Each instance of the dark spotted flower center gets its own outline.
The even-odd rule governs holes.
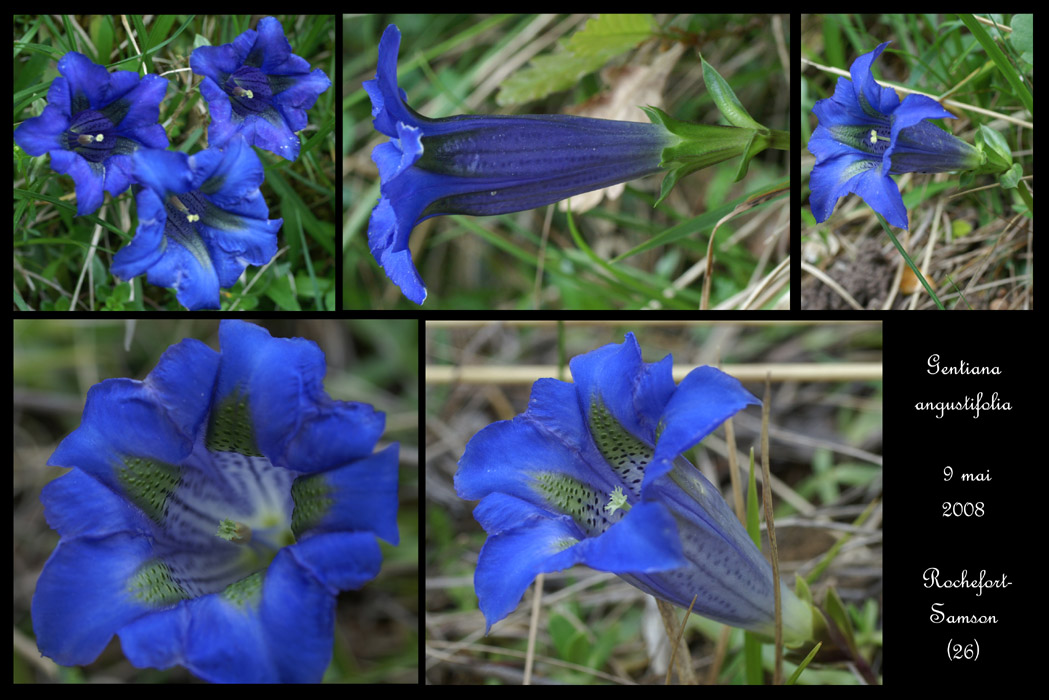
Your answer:
[[[247,116],[261,112],[270,108],[270,101],[273,94],[268,77],[256,67],[244,65],[239,68],[227,78],[224,84],[225,91],[230,95],[234,111],[240,116]]]
[[[68,149],[77,153],[92,163],[100,163],[108,157],[117,143],[117,137],[115,131],[115,125],[105,115],[100,112],[88,109],[80,112],[74,116],[66,135]]]

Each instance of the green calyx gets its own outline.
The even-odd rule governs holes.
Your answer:
[[[653,122],[661,125],[677,138],[677,142],[663,149],[661,166],[670,169],[663,181],[657,204],[665,198],[681,178],[699,169],[741,156],[735,180],[739,181],[746,175],[751,158],[767,148],[790,150],[790,132],[769,129],[752,118],[737,97],[727,81],[708,63],[703,59],[703,77],[709,94],[730,126],[693,124],[677,120],[655,107],[641,107]]]
[[[658,108],[646,106],[642,108],[654,123],[660,124],[672,134],[678,137],[677,142],[663,149],[661,153],[661,166],[670,169],[664,179],[657,204],[665,198],[681,178],[697,170],[740,156],[741,160],[736,177],[737,181],[745,177],[751,158],[767,148],[789,149],[789,136],[787,132],[732,126],[694,124],[674,119]]]

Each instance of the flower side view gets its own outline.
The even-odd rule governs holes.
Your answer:
[[[246,30],[229,45],[197,47],[191,55],[190,64],[193,72],[204,77],[200,85],[201,94],[208,103],[211,119],[208,132],[209,145],[222,148],[235,134],[241,134],[249,144],[271,152],[288,160],[297,160],[301,144],[296,133],[308,125],[306,111],[313,107],[320,94],[330,88],[331,82],[321,68],[310,71],[309,62],[293,53],[280,22],[275,17],[265,17],[258,22],[257,30]]]
[[[377,575],[382,559],[376,536],[396,545],[398,445],[372,452],[384,429],[384,415],[365,404],[332,400],[323,390],[324,354],[311,340],[272,338],[265,329],[242,321],[222,321],[219,353],[191,338],[169,347],[146,380],[108,379],[90,389],[81,425],[60,443],[47,464],[73,468],[46,486],[41,496],[48,522],[62,536],[38,580],[32,604],[33,625],[41,652],[64,666],[90,664],[117,633],[130,663],[139,668],[181,665],[205,680],[227,682],[318,682],[331,660],[336,592],[362,586]]]
[[[190,156],[180,152],[143,149],[132,158],[134,178],[142,185],[136,196],[139,225],[134,240],[113,256],[112,273],[123,280],[145,273],[151,284],[175,288],[179,302],[189,310],[220,309],[219,288],[232,287],[248,265],[263,265],[271,260],[277,249],[277,235],[283,219],[268,219],[268,206],[259,190],[264,178],[263,166],[256,153],[239,136],[228,142],[225,149],[210,148]]]
[[[833,97],[817,101],[812,110],[820,122],[808,143],[808,149],[817,158],[810,177],[810,203],[813,215],[819,223],[829,218],[838,199],[852,191],[894,226],[906,229],[908,224],[907,212],[897,185],[890,175],[911,172],[933,173],[968,170],[980,167],[985,158],[981,151],[925,120],[956,117],[934,100],[923,95],[910,94],[901,103],[894,89],[878,86],[871,72],[871,65],[890,42],[884,42],[871,52],[856,59],[850,69],[852,80],[839,77]]]
[[[40,116],[25,120],[14,132],[14,140],[31,157],[50,153],[52,170],[71,175],[75,184],[78,216],[92,214],[102,205],[104,189],[115,197],[133,185],[130,155],[141,147],[165,149],[169,144],[166,133],[159,123],[159,107],[168,86],[168,80],[155,75],[141,77],[130,71],[108,71],[77,52],[68,52],[57,62],[60,75],[53,81],[48,92],[48,104]]]
[[[372,255],[408,299],[421,305],[426,297],[425,285],[414,265],[408,243],[413,227],[429,217],[451,214],[486,216],[526,210],[554,203],[571,196],[659,172],[663,149],[681,140],[662,125],[561,115],[461,115],[436,119],[425,118],[406,104],[406,94],[397,84],[397,58],[401,35],[396,26],[388,26],[380,41],[376,78],[363,84],[371,100],[374,128],[392,139],[375,147],[372,156],[380,172],[381,196],[369,220],[368,237]]]
[[[605,346],[571,360],[572,384],[551,379],[535,381],[526,413],[484,428],[468,442],[454,479],[459,497],[481,501],[473,515],[489,535],[479,554],[474,586],[488,627],[512,612],[536,574],[564,569],[578,563],[615,574],[648,594],[687,609],[696,596],[693,612],[717,621],[772,636],[774,628],[773,571],[715,487],[682,455],[728,418],[758,401],[735,379],[712,367],[697,367],[677,386],[672,379],[672,356],[655,363],[643,363],[636,338],[628,333],[624,343]],[[783,642],[792,645],[812,637],[813,610],[781,583]]]

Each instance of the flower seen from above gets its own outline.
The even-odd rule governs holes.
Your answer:
[[[377,575],[382,559],[376,536],[396,545],[398,445],[372,452],[384,429],[384,415],[365,404],[332,400],[323,389],[324,353],[309,340],[272,338],[264,328],[232,319],[220,325],[221,353],[191,338],[169,347],[146,380],[108,379],[90,389],[80,427],[62,441],[47,464],[73,468],[46,486],[41,495],[46,518],[62,538],[38,578],[31,615],[40,652],[62,665],[89,665],[117,633],[129,662],[139,668],[181,665],[205,680],[232,682],[319,682],[331,659],[336,593],[361,586]]]
[[[829,218],[838,199],[851,192],[857,194],[892,225],[906,229],[908,225],[907,212],[897,185],[890,175],[911,172],[934,173],[975,169],[984,162],[983,153],[926,120],[955,117],[934,100],[924,95],[910,94],[901,102],[894,89],[878,86],[871,72],[873,62],[890,42],[884,42],[871,52],[856,59],[851,66],[852,81],[840,76],[833,97],[817,101],[812,111],[820,121],[807,146],[817,159],[810,178],[810,203],[813,215],[819,223]]]
[[[252,145],[290,160],[296,160],[301,146],[297,132],[308,125],[307,111],[314,105],[320,94],[330,88],[331,82],[322,69],[310,70],[309,62],[293,53],[280,22],[275,17],[265,17],[258,22],[257,30],[246,30],[230,44],[198,47],[191,53],[190,64],[193,72],[204,77],[200,85],[201,94],[208,103],[211,119],[208,132],[209,145],[223,147],[235,134],[240,134]]]
[[[136,193],[138,228],[133,241],[116,253],[113,259],[112,273],[124,280],[143,274],[154,285],[176,288],[178,301],[189,310],[220,309],[219,289],[233,286],[248,265],[263,265],[270,261],[277,249],[277,235],[283,219],[268,219],[268,207],[259,189],[264,177],[263,167],[256,153],[238,136],[227,143],[224,149],[210,148],[190,156],[180,152],[144,149],[132,156],[134,177],[143,185]]]
[[[55,78],[48,92],[48,103],[41,115],[24,121],[14,132],[15,141],[28,155],[37,156],[50,153],[52,170],[71,175],[75,184],[78,216],[94,213],[103,202],[103,189],[115,197],[133,185],[130,155],[142,147],[165,149],[169,144],[165,130],[158,124],[160,103],[168,86],[168,80],[155,75],[141,77],[130,71],[108,71],[77,52],[68,52],[58,62],[59,77]]]
[[[376,78],[363,84],[372,102],[373,127],[391,139],[375,147],[372,156],[380,171],[381,196],[369,220],[368,239],[371,252],[388,276],[409,300],[421,305],[426,297],[426,288],[412,260],[408,239],[415,225],[430,217],[449,214],[485,216],[531,209],[659,171],[664,148],[681,140],[659,124],[597,119],[564,115],[462,115],[436,119],[425,118],[406,104],[406,94],[397,83],[397,59],[401,35],[396,26],[388,26],[380,42]]]
[[[479,557],[473,582],[488,627],[512,612],[537,574],[564,569],[578,563],[612,573],[651,595],[687,609],[696,595],[693,612],[721,622],[773,636],[774,598],[772,570],[716,488],[682,455],[735,413],[758,402],[737,380],[712,367],[697,367],[675,386],[670,355],[656,363],[644,363],[635,337],[628,333],[624,343],[607,345],[570,361],[574,384],[543,378],[534,383],[526,413],[488,426],[470,440],[459,463],[454,485],[460,498],[482,501],[473,513],[488,535]],[[812,636],[812,609],[781,584],[784,642],[792,645]]]

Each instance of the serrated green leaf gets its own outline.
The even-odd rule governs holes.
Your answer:
[[[504,81],[495,101],[501,106],[517,105],[545,97],[549,94],[574,87],[583,76],[596,70],[602,66],[615,54],[606,52],[584,56],[580,56],[567,52],[535,57],[527,68],[517,72]]]
[[[572,36],[568,44],[569,51],[578,56],[600,54],[607,51],[622,52],[631,49],[652,36],[658,30],[654,18],[647,14],[603,14],[598,17],[588,20],[583,29]]]

